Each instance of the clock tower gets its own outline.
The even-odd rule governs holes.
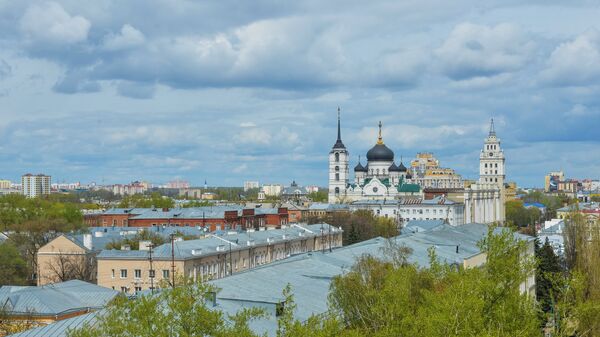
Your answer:
[[[480,177],[479,182],[485,184],[491,184],[496,185],[500,193],[500,212],[502,220],[504,219],[505,187],[504,189],[505,173],[505,159],[503,150],[501,149],[500,140],[496,135],[493,118],[491,118],[489,133],[485,140],[483,148],[480,154]]]

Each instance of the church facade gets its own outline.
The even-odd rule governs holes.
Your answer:
[[[412,176],[402,162],[397,166],[394,157],[394,152],[385,145],[381,133],[381,121],[379,125],[379,134],[376,144],[366,153],[367,163],[363,166],[360,160],[354,168],[354,179],[350,180],[349,167],[349,153],[341,139],[341,131],[339,109],[338,110],[337,140],[329,154],[329,192],[328,199],[329,203],[348,203],[361,200],[382,200],[397,199],[397,197],[413,195],[423,197],[420,185],[412,183]]]

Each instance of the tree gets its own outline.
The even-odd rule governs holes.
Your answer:
[[[25,285],[27,278],[27,266],[25,261],[21,256],[17,248],[10,242],[5,242],[0,245],[0,286],[5,285]]]
[[[75,279],[90,282],[94,282],[96,279],[96,257],[91,253],[76,255],[59,252],[57,256],[47,263],[46,269],[51,273],[47,276],[51,281],[52,283],[59,282],[63,282]]]
[[[553,249],[547,237],[544,244],[540,245],[539,240],[536,240],[535,254],[537,259],[536,276],[536,297],[540,305],[543,312],[549,312],[552,308],[554,301],[556,301],[559,290],[556,285],[555,280],[561,277],[562,270],[559,257],[555,254]]]
[[[487,263],[481,267],[465,269],[438,261],[434,249],[430,249],[430,269],[406,263],[394,263],[389,259],[380,260],[369,256],[362,256],[348,273],[334,278],[329,297],[333,314],[343,323],[344,333],[362,336],[541,336],[535,305],[527,294],[520,294],[520,285],[533,271],[534,261],[525,257],[526,242],[515,240],[513,233],[507,230],[495,233],[491,230],[479,246],[487,255]]]
[[[106,245],[105,249],[115,249],[120,250],[122,246],[127,245],[133,250],[139,250],[139,245],[140,241],[150,241],[153,246],[158,246],[163,244],[166,242],[163,237],[151,231],[147,230],[142,230],[136,234],[133,238],[127,238],[120,240],[111,242]]]
[[[328,198],[328,191],[322,189],[316,192],[312,192],[307,195],[308,198],[314,202],[327,202]]]
[[[249,322],[264,315],[263,311],[255,308],[245,309],[233,316],[225,316],[221,311],[213,309],[211,303],[216,295],[217,289],[205,283],[194,283],[187,281],[183,285],[173,289],[165,289],[158,294],[150,295],[142,295],[130,301],[125,295],[117,297],[98,318],[97,322],[93,326],[86,324],[81,328],[69,332],[68,337],[96,337],[113,336],[117,337],[136,336],[152,336],[163,337],[178,336],[182,337],[203,336],[212,336],[227,337],[231,336],[250,337],[258,336],[249,329]]]

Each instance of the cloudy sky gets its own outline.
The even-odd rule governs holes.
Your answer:
[[[172,0],[18,1],[0,0],[0,177],[16,180],[25,172],[52,174],[53,180],[110,183],[143,179],[158,183],[181,177],[199,185],[207,178],[209,185],[241,185],[244,180],[258,180],[262,183],[289,183],[293,178],[303,184],[326,184],[327,153],[335,141],[336,109],[342,107],[342,137],[352,156],[352,165],[376,142],[376,122],[383,121],[385,143],[406,161],[420,151],[433,151],[446,167],[452,167],[469,179],[476,177],[478,156],[490,117],[494,117],[507,157],[508,178],[524,186],[542,186],[545,172],[563,168],[569,177],[600,177],[600,6],[597,1],[495,1],[460,0],[380,1],[184,1]]]

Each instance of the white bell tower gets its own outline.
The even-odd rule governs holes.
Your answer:
[[[349,173],[349,153],[346,148],[341,139],[340,110],[338,106],[337,136],[337,140],[329,154],[329,188],[328,203],[334,203],[339,202],[346,194],[346,189],[348,185]]]

